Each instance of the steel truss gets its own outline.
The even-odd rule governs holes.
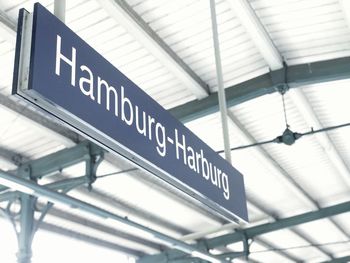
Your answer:
[[[74,147],[62,150],[39,159],[22,163],[17,170],[12,173],[13,175],[35,183],[44,177],[58,173],[60,173],[63,169],[82,162],[85,162],[86,171],[84,176],[74,178],[70,178],[57,181],[45,185],[46,188],[62,193],[66,193],[75,188],[85,184],[90,188],[92,183],[96,180],[96,169],[103,159],[104,154],[104,150],[97,146],[88,142],[82,142]],[[18,244],[17,263],[27,263],[31,262],[32,253],[31,248],[33,239],[36,232],[39,228],[47,214],[54,204],[48,201],[42,206],[42,200],[39,204],[38,198],[28,193],[14,191],[6,187],[1,187],[0,192],[0,202],[7,202],[6,208],[3,211],[14,227],[17,235]],[[13,211],[12,205],[19,202],[20,204],[20,211]],[[35,220],[34,213],[40,213],[39,218]]]

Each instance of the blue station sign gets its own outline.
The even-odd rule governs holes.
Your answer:
[[[55,116],[75,130],[112,152],[125,157],[141,167],[171,184],[183,192],[207,206],[213,211],[231,220],[241,220],[248,221],[246,201],[243,176],[154,100],[85,42],[64,24],[41,5],[36,3],[32,14],[22,9],[19,17],[13,92]]]

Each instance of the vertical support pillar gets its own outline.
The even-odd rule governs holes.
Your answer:
[[[216,68],[218,87],[218,92],[219,106],[221,115],[222,127],[224,143],[225,159],[231,164],[231,153],[229,137],[228,129],[227,112],[226,98],[225,93],[223,81],[223,77],[221,61],[219,42],[216,15],[215,0],[210,0],[211,14],[212,28],[214,45],[215,55]]]
[[[20,218],[17,231],[18,242],[17,263],[30,263],[32,256],[32,242],[34,233],[34,205],[36,201],[36,197],[23,193],[21,193],[20,196],[21,205]],[[27,179],[31,179],[31,172],[29,166],[23,166],[18,169],[18,175]]]
[[[48,189],[58,190],[62,190],[61,193],[66,193],[72,189],[88,182],[91,189],[91,185],[96,179],[96,171],[104,156],[104,151],[98,146],[87,143],[83,143],[71,149],[66,149],[61,151],[39,159],[27,162],[18,167],[17,172],[17,176],[29,181],[36,182],[40,178],[66,167],[73,165],[82,161],[86,162],[86,178],[82,177],[65,179],[47,185]],[[18,191],[6,192],[0,194],[0,202],[4,200],[9,200],[6,210],[4,210],[13,225],[17,235],[18,246],[18,250],[16,254],[18,263],[30,263],[32,258],[32,244],[34,236],[45,216],[53,205],[53,203],[48,202],[46,206],[40,210],[36,210],[37,197],[33,196],[33,190],[24,184],[12,182],[12,180],[5,178],[11,176],[6,173],[2,173],[0,169],[0,179],[4,180],[6,186]],[[21,206],[20,211],[11,212],[11,204],[18,198]],[[35,212],[41,213],[39,218],[35,218]],[[48,164],[53,165],[50,168]]]
[[[20,194],[21,204],[21,210],[19,226],[18,239],[18,245],[19,249],[17,255],[17,263],[30,263],[32,255],[32,249],[31,251],[33,237],[34,219],[34,207],[35,197],[31,196],[27,194]]]

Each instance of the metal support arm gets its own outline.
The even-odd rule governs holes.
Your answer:
[[[89,160],[91,156],[103,155],[104,150],[99,147],[86,141],[71,148],[68,148],[60,151],[30,162],[24,164],[31,166],[32,176],[36,178],[40,178],[51,174],[55,172],[60,171],[65,168],[71,166],[80,162]]]
[[[54,173],[59,172],[68,167],[84,161],[89,162],[95,163],[95,166],[91,166],[92,170],[87,173],[90,177],[96,170],[99,163],[101,162],[104,155],[104,150],[98,146],[87,141],[85,141],[73,147],[65,149],[43,157],[35,160],[25,162],[20,166],[25,167],[31,171],[31,177],[34,179],[39,179],[45,176],[51,175]],[[5,190],[9,188],[0,186],[0,190]]]

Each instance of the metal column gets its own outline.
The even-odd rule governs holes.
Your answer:
[[[21,193],[19,197],[21,206],[19,223],[17,228],[18,250],[17,255],[16,253],[18,263],[31,263],[32,251],[31,249],[34,232],[34,205],[36,201],[36,197],[30,195],[25,193]],[[29,166],[23,164],[17,171],[18,176],[33,181],[31,175],[31,170]]]
[[[218,92],[219,106],[221,115],[222,127],[224,143],[225,155],[225,159],[231,164],[231,155],[229,135],[228,131],[227,110],[225,91],[224,89],[222,69],[220,51],[218,35],[215,4],[215,0],[210,0],[212,26],[213,36],[215,55],[216,68],[217,76],[218,88]]]
[[[18,245],[19,249],[17,255],[17,263],[31,263],[32,252],[31,247],[32,247],[34,224],[34,205],[36,198],[32,196],[25,194],[21,194],[20,198],[21,200],[21,206],[20,221],[19,226],[20,228],[18,234]]]
[[[64,23],[65,23],[65,18],[66,4],[66,0],[55,0],[54,3],[54,15],[58,18]]]

